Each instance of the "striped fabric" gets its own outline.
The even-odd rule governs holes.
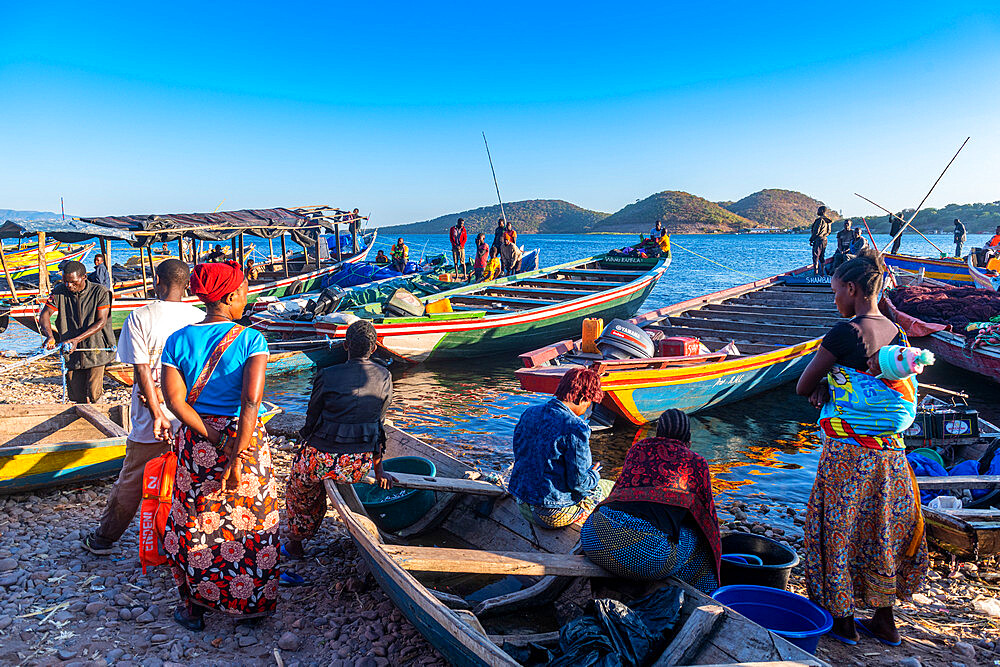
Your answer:
[[[528,521],[540,527],[554,529],[583,523],[598,504],[607,497],[613,487],[614,481],[601,479],[588,496],[576,504],[558,508],[549,508],[534,506],[518,501],[518,506],[522,516]]]

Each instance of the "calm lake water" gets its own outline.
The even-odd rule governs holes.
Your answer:
[[[510,440],[520,414],[527,406],[543,402],[547,396],[523,392],[513,374],[519,364],[515,358],[472,359],[468,362],[393,368],[396,399],[389,415],[396,425],[479,467],[504,471],[512,462]],[[774,500],[802,507],[808,499],[820,450],[814,434],[817,412],[788,385],[752,399],[699,413],[693,417],[693,447],[713,463],[717,492],[759,502]],[[805,235],[673,235],[673,263],[641,309],[648,310],[809,264],[811,251]],[[601,235],[523,235],[518,238],[528,248],[540,248],[542,266],[562,263],[631,243],[635,236]],[[990,417],[1000,402],[1000,389],[977,376],[941,367],[930,369],[924,376],[927,382],[975,393],[972,404]],[[593,434],[592,444],[595,459],[604,463],[606,477],[615,475],[631,442],[647,432],[631,425]],[[290,412],[304,412],[312,376],[307,374],[268,379],[267,397]],[[433,255],[450,250],[446,236],[407,235],[411,255]],[[0,341],[0,348],[36,348],[38,337],[14,323]],[[936,254],[929,244],[915,235],[906,235],[901,251],[921,255]],[[123,261],[132,251],[117,247],[111,252],[115,261]],[[949,234],[930,237],[943,248],[952,247]],[[973,234],[968,245],[982,245],[988,237]],[[392,240],[384,238],[376,246],[388,250]],[[881,247],[889,236],[875,235]],[[538,341],[537,348],[550,341]]]

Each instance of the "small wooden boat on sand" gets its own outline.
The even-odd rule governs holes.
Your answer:
[[[510,654],[518,648],[533,645],[553,647],[559,640],[558,628],[572,613],[558,610],[575,609],[591,595],[582,591],[586,578],[611,576],[573,550],[580,534],[577,527],[546,531],[532,527],[520,514],[514,501],[499,486],[465,477],[475,472],[460,461],[392,427],[388,427],[387,456],[419,456],[432,460],[437,468],[437,477],[399,476],[402,484],[437,490],[435,506],[417,523],[394,534],[382,534],[365,513],[352,486],[326,482],[327,492],[377,582],[405,615],[452,665],[463,666],[515,667],[521,663]],[[644,665],[730,665],[751,663],[763,665],[826,665],[812,655],[680,582],[669,582],[683,588],[683,606],[671,634]]]
[[[708,348],[708,352],[690,355],[614,360],[604,360],[600,353],[583,353],[581,340],[569,340],[520,355],[526,367],[516,371],[523,389],[553,394],[562,376],[570,369],[585,366],[601,372],[604,397],[602,408],[637,425],[655,420],[665,409],[675,408],[691,412],[746,398],[798,378],[829,328],[841,319],[834,305],[828,280],[809,281],[809,266],[793,271],[695,298],[639,315],[631,320],[655,341],[667,337],[688,337]]]
[[[131,426],[129,405],[93,404],[75,404],[0,405],[0,495],[28,492],[39,489],[91,481],[115,475],[121,469],[126,447],[126,437]],[[261,418],[265,422],[280,411],[275,405],[265,404],[267,412]]]

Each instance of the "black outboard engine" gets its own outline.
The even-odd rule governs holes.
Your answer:
[[[622,319],[613,319],[604,329],[601,335],[595,342],[604,359],[614,359],[651,358],[655,356],[655,346],[648,334],[639,327],[632,323]]]
[[[332,286],[323,290],[319,296],[314,300],[309,300],[304,310],[313,317],[318,317],[329,313],[335,311],[346,293],[344,290],[337,286]]]

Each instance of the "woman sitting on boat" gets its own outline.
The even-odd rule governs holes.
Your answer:
[[[173,448],[178,458],[171,510],[162,543],[172,567],[182,600],[173,617],[183,628],[203,630],[205,609],[215,609],[249,620],[274,613],[277,600],[278,521],[277,486],[273,477],[270,453],[259,417],[269,348],[260,332],[237,325],[247,302],[248,283],[236,262],[200,264],[192,271],[189,290],[206,304],[207,315],[203,321],[178,330],[167,339],[161,358],[163,392],[168,407],[182,423]]]
[[[874,250],[868,250],[843,264],[834,273],[831,283],[838,312],[852,320],[834,325],[797,383],[797,392],[822,409],[820,423],[823,435],[823,450],[808,508],[805,535],[806,576],[810,599],[826,608],[834,617],[833,635],[844,643],[855,644],[861,631],[890,646],[901,643],[891,609],[898,596],[908,596],[919,589],[929,564],[917,486],[906,457],[901,433],[913,420],[897,409],[901,403],[915,403],[915,385],[890,384],[867,374],[871,357],[888,345],[906,345],[903,331],[879,312],[877,303],[882,287],[884,264]],[[874,616],[865,622],[854,617],[857,606],[875,608]]]
[[[656,427],[656,436],[640,440],[629,449],[620,475],[609,497],[599,505],[582,526],[580,539],[583,551],[593,561],[610,572],[625,578],[647,580],[661,580],[672,575],[708,594],[718,588],[721,545],[708,465],[704,458],[690,449],[690,421],[685,412],[671,408],[660,415]]]
[[[283,554],[294,559],[304,557],[303,541],[313,537],[318,530],[327,511],[324,479],[344,484],[359,483],[372,469],[381,488],[389,488],[389,478],[382,473],[381,458],[385,443],[384,419],[393,397],[392,377],[386,367],[369,359],[375,350],[377,338],[374,326],[368,320],[359,320],[348,327],[345,338],[348,361],[319,371],[315,378],[304,425],[300,432],[301,446],[292,462],[286,493],[288,543],[282,547]]]
[[[553,398],[541,405],[529,407],[522,415],[514,431],[513,442],[514,464],[507,489],[517,501],[522,515],[529,521],[544,528],[558,528],[583,522],[597,504],[606,497],[612,485],[612,481],[600,479],[600,465],[592,462],[589,440],[591,429],[582,417],[595,401],[600,401],[603,395],[598,374],[590,369],[577,368],[569,371],[562,378]]]

